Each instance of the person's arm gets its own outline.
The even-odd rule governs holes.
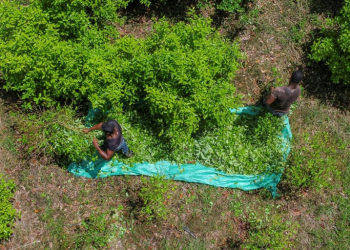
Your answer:
[[[87,128],[83,129],[83,133],[87,134],[88,133],[93,130],[102,130],[102,126],[103,122],[102,122],[98,124],[97,124],[94,126],[90,128]]]
[[[108,161],[109,160],[111,159],[114,153],[115,152],[109,149],[106,150],[106,152],[101,149],[98,144],[98,141],[95,137],[92,142],[94,146],[100,155],[103,159]]]
[[[274,90],[274,87],[271,87],[270,92],[270,96],[269,94],[266,98],[266,101],[265,101],[267,105],[269,105],[273,103],[277,98],[272,94]]]

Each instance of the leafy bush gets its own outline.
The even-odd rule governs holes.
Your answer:
[[[9,238],[12,234],[12,230],[13,224],[17,214],[10,201],[13,197],[14,196],[15,184],[12,180],[6,181],[3,177],[3,175],[0,175],[0,240],[5,240]]]
[[[109,217],[109,212],[99,213],[96,212],[81,222],[81,224],[76,231],[74,236],[75,240],[74,242],[77,249],[81,249],[89,247],[93,247],[95,249],[100,249],[108,244],[109,240],[113,234],[111,227],[111,221]]]
[[[240,249],[290,249],[293,245],[293,241],[297,232],[298,224],[292,221],[283,221],[283,216],[279,210],[280,205],[275,206],[270,204],[266,206],[257,207],[245,206],[234,197],[231,203],[232,209],[236,218],[234,220],[239,223],[241,232],[239,241]]]
[[[75,112],[71,109],[67,108],[59,109],[53,109],[40,113],[26,114],[19,112],[10,112],[10,118],[12,123],[22,134],[20,140],[22,144],[27,146],[21,150],[26,150],[29,154],[27,155],[38,155],[44,154],[54,156],[60,156],[62,163],[68,164],[72,161],[80,161],[86,157],[90,157],[95,154],[95,149],[91,143],[94,136],[100,137],[103,134],[95,131],[86,135],[82,135],[82,129],[85,128],[81,119],[76,117]]]
[[[0,21],[0,57],[0,66],[6,81],[6,88],[19,91],[26,102],[27,107],[31,107],[31,99],[42,105],[50,106],[58,104],[63,100],[69,100],[74,104],[83,104],[87,98],[94,108],[99,107],[102,111],[111,110],[106,116],[101,116],[97,123],[109,118],[116,119],[121,123],[130,148],[135,150],[136,157],[122,160],[127,163],[147,161],[154,162],[164,158],[180,164],[192,159],[230,173],[254,174],[263,172],[270,168],[274,171],[280,169],[282,156],[279,146],[278,134],[281,127],[280,120],[272,116],[236,119],[228,109],[240,106],[240,96],[235,94],[235,87],[231,82],[243,58],[237,43],[230,44],[216,31],[210,26],[210,20],[194,16],[188,19],[188,23],[180,22],[174,25],[162,20],[154,24],[153,33],[145,39],[136,39],[132,37],[119,37],[109,29],[107,23],[112,14],[99,12],[93,2],[74,1],[69,4],[59,1],[49,2],[36,0],[29,6],[24,7],[13,2],[5,1],[0,3],[0,12],[3,17]],[[80,132],[82,121],[74,119],[74,112],[68,109],[47,110],[41,114],[29,116],[28,124],[18,126],[22,132],[29,133],[21,141],[27,145],[30,152],[40,149],[52,154],[63,155],[71,160],[76,161],[92,154],[91,135],[83,136]],[[72,23],[67,15],[80,12],[82,22]],[[98,3],[112,5],[108,0],[99,0]]]
[[[269,172],[280,172],[284,164],[280,138],[283,121],[267,112],[256,116],[250,116],[246,115],[238,116],[231,114],[227,118],[231,124],[223,128],[213,125],[207,127],[194,135],[193,142],[184,144],[176,149],[172,149],[169,140],[157,136],[160,129],[147,114],[140,112],[146,107],[139,107],[139,109],[127,111],[118,115],[112,112],[107,115],[118,120],[122,127],[124,136],[130,149],[134,150],[134,157],[126,158],[120,153],[116,153],[113,159],[129,164],[146,161],[152,163],[162,160],[167,160],[181,164],[191,161],[195,161],[207,166],[213,167],[231,174],[257,174]],[[22,133],[21,142],[27,146],[23,150],[29,150],[27,155],[42,154],[55,155],[59,157],[62,164],[66,165],[73,161],[79,162],[85,158],[93,156],[96,152],[91,142],[94,136],[100,139],[100,146],[104,138],[104,134],[98,130],[85,135],[81,132],[84,127],[82,119],[76,117],[73,110],[66,108],[64,109],[51,109],[39,114],[28,115],[18,112],[14,113],[10,116],[13,126]],[[97,116],[102,121],[107,120],[106,115]]]
[[[307,187],[314,187],[317,189],[324,187],[330,187],[332,179],[340,177],[340,172],[337,165],[339,156],[337,151],[344,148],[345,145],[339,142],[335,142],[327,132],[319,132],[314,135],[304,134],[296,140],[304,141],[302,148],[294,148],[291,154],[289,165],[285,173],[287,179],[293,186],[298,188]]]
[[[230,44],[223,39],[218,32],[210,27],[210,21],[196,17],[189,19],[189,25],[182,22],[172,26],[164,20],[154,25],[154,32],[144,40],[127,37],[119,37],[107,27],[102,30],[91,21],[87,14],[81,14],[82,23],[69,22],[69,12],[65,12],[65,8],[76,12],[87,7],[80,1],[72,1],[71,6],[38,1],[29,6],[24,7],[13,2],[5,1],[0,3],[1,18],[0,25],[0,67],[6,80],[6,89],[20,91],[23,99],[27,100],[26,107],[31,108],[30,99],[42,105],[51,106],[63,100],[69,100],[76,104],[89,99],[94,107],[105,108],[107,103],[111,103],[120,113],[123,107],[141,100],[145,100],[150,114],[162,129],[161,133],[172,141],[172,146],[176,147],[184,141],[189,141],[193,133],[209,122],[221,126],[227,124],[225,117],[229,114],[228,108],[237,107],[241,100],[235,93],[235,88],[230,82],[240,66],[239,59],[243,58],[236,43]],[[95,10],[96,18],[103,15]],[[75,37],[69,33],[74,32]],[[95,5],[90,5],[93,10]],[[56,9],[60,9],[59,15]],[[100,0],[104,3],[111,3]]]
[[[49,22],[55,24],[61,37],[66,39],[79,38],[83,36],[93,27],[97,28],[102,30],[112,22],[116,22],[118,18],[117,11],[120,7],[126,7],[129,1],[125,0],[118,1],[108,0],[31,0],[31,6],[38,10],[40,10],[47,15]]]
[[[242,11],[242,7],[241,6],[242,0],[223,0],[217,5],[217,9],[218,9],[230,12],[241,11]]]
[[[147,177],[141,177],[142,186],[139,195],[142,199],[144,204],[141,211],[141,215],[147,216],[147,220],[158,219],[166,219],[167,216],[171,211],[167,205],[167,200],[171,197],[169,193],[171,190],[175,191],[175,187],[172,180],[167,180],[162,176],[157,175],[149,178]]]
[[[228,0],[214,1],[216,2],[209,0],[200,0],[197,5],[200,8],[205,8],[214,4],[217,9],[230,12],[232,13],[237,12],[241,12],[245,9],[242,6],[242,0]]]
[[[35,4],[28,6],[19,5],[14,2],[4,1],[0,3],[0,68],[6,81],[5,89],[20,91],[22,99],[27,100],[26,107],[31,108],[30,100],[49,106],[54,104],[63,99],[70,99],[76,103],[80,101],[84,98],[83,91],[89,91],[86,85],[90,83],[87,79],[94,79],[99,75],[89,76],[89,68],[84,68],[84,65],[89,66],[89,59],[95,55],[89,53],[93,47],[102,45],[109,41],[106,33],[92,26],[85,25],[84,36],[80,37],[78,42],[71,40],[65,41],[60,37],[66,34],[64,30],[59,30],[59,24],[51,22],[49,14],[39,8],[35,7]],[[79,23],[75,23],[76,28],[81,28]],[[84,89],[82,83],[87,81]]]
[[[207,166],[213,166],[229,174],[239,173],[250,174],[256,174],[265,173],[269,171],[275,173],[279,173],[284,165],[283,156],[281,134],[283,124],[282,119],[276,117],[269,113],[263,113],[256,116],[245,115],[237,116],[235,121],[231,124],[223,129],[217,126],[211,130],[206,130],[201,137],[196,138],[193,149],[192,158]]]
[[[158,118],[158,122],[164,129],[160,132],[165,134],[172,142],[176,146],[189,139],[191,135],[208,122],[221,126],[228,125],[226,118],[229,113],[229,107],[237,107],[240,103],[240,97],[235,94],[235,88],[230,82],[240,65],[237,60],[243,57],[239,50],[238,44],[229,44],[222,39],[219,34],[211,28],[209,20],[195,18],[190,20],[189,26],[182,22],[171,27],[165,20],[155,24],[153,34],[145,42],[149,53],[144,56],[140,55],[136,58],[137,63],[135,71],[139,73],[131,79],[136,83],[142,82],[146,103],[149,107],[151,115]]]
[[[328,20],[329,28],[323,28],[324,37],[318,39],[312,46],[310,58],[316,61],[325,61],[329,68],[332,73],[332,79],[334,83],[338,83],[342,80],[346,84],[350,84],[350,63],[349,59],[350,55],[350,28],[349,24],[350,20],[350,0],[345,0],[343,9],[341,11],[340,16]]]
[[[74,227],[72,231],[66,229],[68,224],[72,222],[67,220],[67,215],[49,205],[38,215],[40,220],[45,225],[45,229],[50,236],[51,241],[57,249],[105,249],[111,240],[111,239],[115,238],[118,224],[118,214],[114,213],[116,209],[108,209],[101,211],[96,209],[78,219],[77,222],[72,225]]]
[[[155,162],[161,160],[167,160],[181,164],[191,161],[198,162],[206,166],[215,167],[218,169],[231,174],[259,174],[265,172],[280,172],[284,165],[283,156],[283,152],[281,146],[281,133],[283,124],[283,120],[278,118],[267,112],[263,112],[256,116],[252,116],[246,115],[238,116],[231,114],[226,118],[229,124],[225,127],[221,127],[214,125],[209,125],[204,128],[193,136],[193,142],[184,143],[179,147],[175,149],[171,148],[171,145],[167,138],[161,138],[156,135],[160,129],[146,113],[141,111],[147,109],[141,105],[123,114],[117,114],[110,112],[107,116],[110,118],[117,118],[123,129],[123,133],[129,146],[134,152],[134,157],[128,159],[119,154],[115,154],[114,159],[131,165],[137,162]],[[98,117],[102,120],[106,120],[108,118]]]

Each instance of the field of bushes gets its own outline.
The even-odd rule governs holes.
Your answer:
[[[349,194],[350,136],[349,42],[350,0],[271,0],[190,0],[186,1],[164,0],[72,0],[5,0],[0,2],[0,208],[0,249],[348,249],[350,232]],[[135,155],[129,159],[116,152],[113,159],[129,164],[166,160],[179,164],[195,162],[232,174],[258,175],[266,172],[283,173],[278,188],[278,197],[273,198],[268,190],[262,189],[246,192],[239,190],[168,180],[161,176],[119,176],[91,179],[76,177],[67,171],[69,163],[97,158],[91,141],[96,136],[102,145],[104,135],[97,131],[86,135],[82,133],[83,127],[115,118],[123,127],[123,134]],[[247,106],[259,106],[271,87],[287,85],[294,69],[303,71],[302,94],[288,115],[293,135],[290,154],[285,162],[280,136],[284,121],[266,112],[253,116],[239,116],[231,113],[229,109]],[[87,123],[86,116],[91,109],[99,109],[97,115]]]

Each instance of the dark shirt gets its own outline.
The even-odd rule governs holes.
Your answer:
[[[299,85],[298,87],[294,89],[290,89],[289,87],[285,86],[281,87],[277,87],[272,91],[271,95],[277,99],[271,104],[269,106],[272,110],[277,111],[284,112],[288,112],[293,102],[297,100],[301,93],[301,90]]]
[[[107,147],[107,149],[109,149],[113,151],[116,151],[122,142],[124,138],[123,138],[122,134],[122,130],[120,124],[115,120],[111,120],[113,123],[115,127],[118,131],[118,136],[115,138],[110,139],[106,139],[105,143]]]

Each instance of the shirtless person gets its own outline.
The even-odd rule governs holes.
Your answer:
[[[128,147],[122,135],[122,131],[121,127],[117,121],[115,120],[110,120],[108,121],[102,124],[102,122],[90,128],[83,129],[83,133],[87,133],[93,130],[101,130],[106,134],[106,138],[105,143],[106,151],[102,150],[99,146],[98,143],[98,139],[94,138],[92,143],[100,155],[104,160],[110,160],[112,157],[115,151],[123,150],[122,151],[122,152],[125,156],[130,157],[134,154],[133,153]]]
[[[289,85],[275,88],[271,87],[270,95],[267,96],[264,102],[271,113],[277,116],[282,117],[288,113],[293,102],[297,100],[301,93],[301,90],[299,84],[303,80],[303,75],[301,71],[294,71],[291,77]]]

